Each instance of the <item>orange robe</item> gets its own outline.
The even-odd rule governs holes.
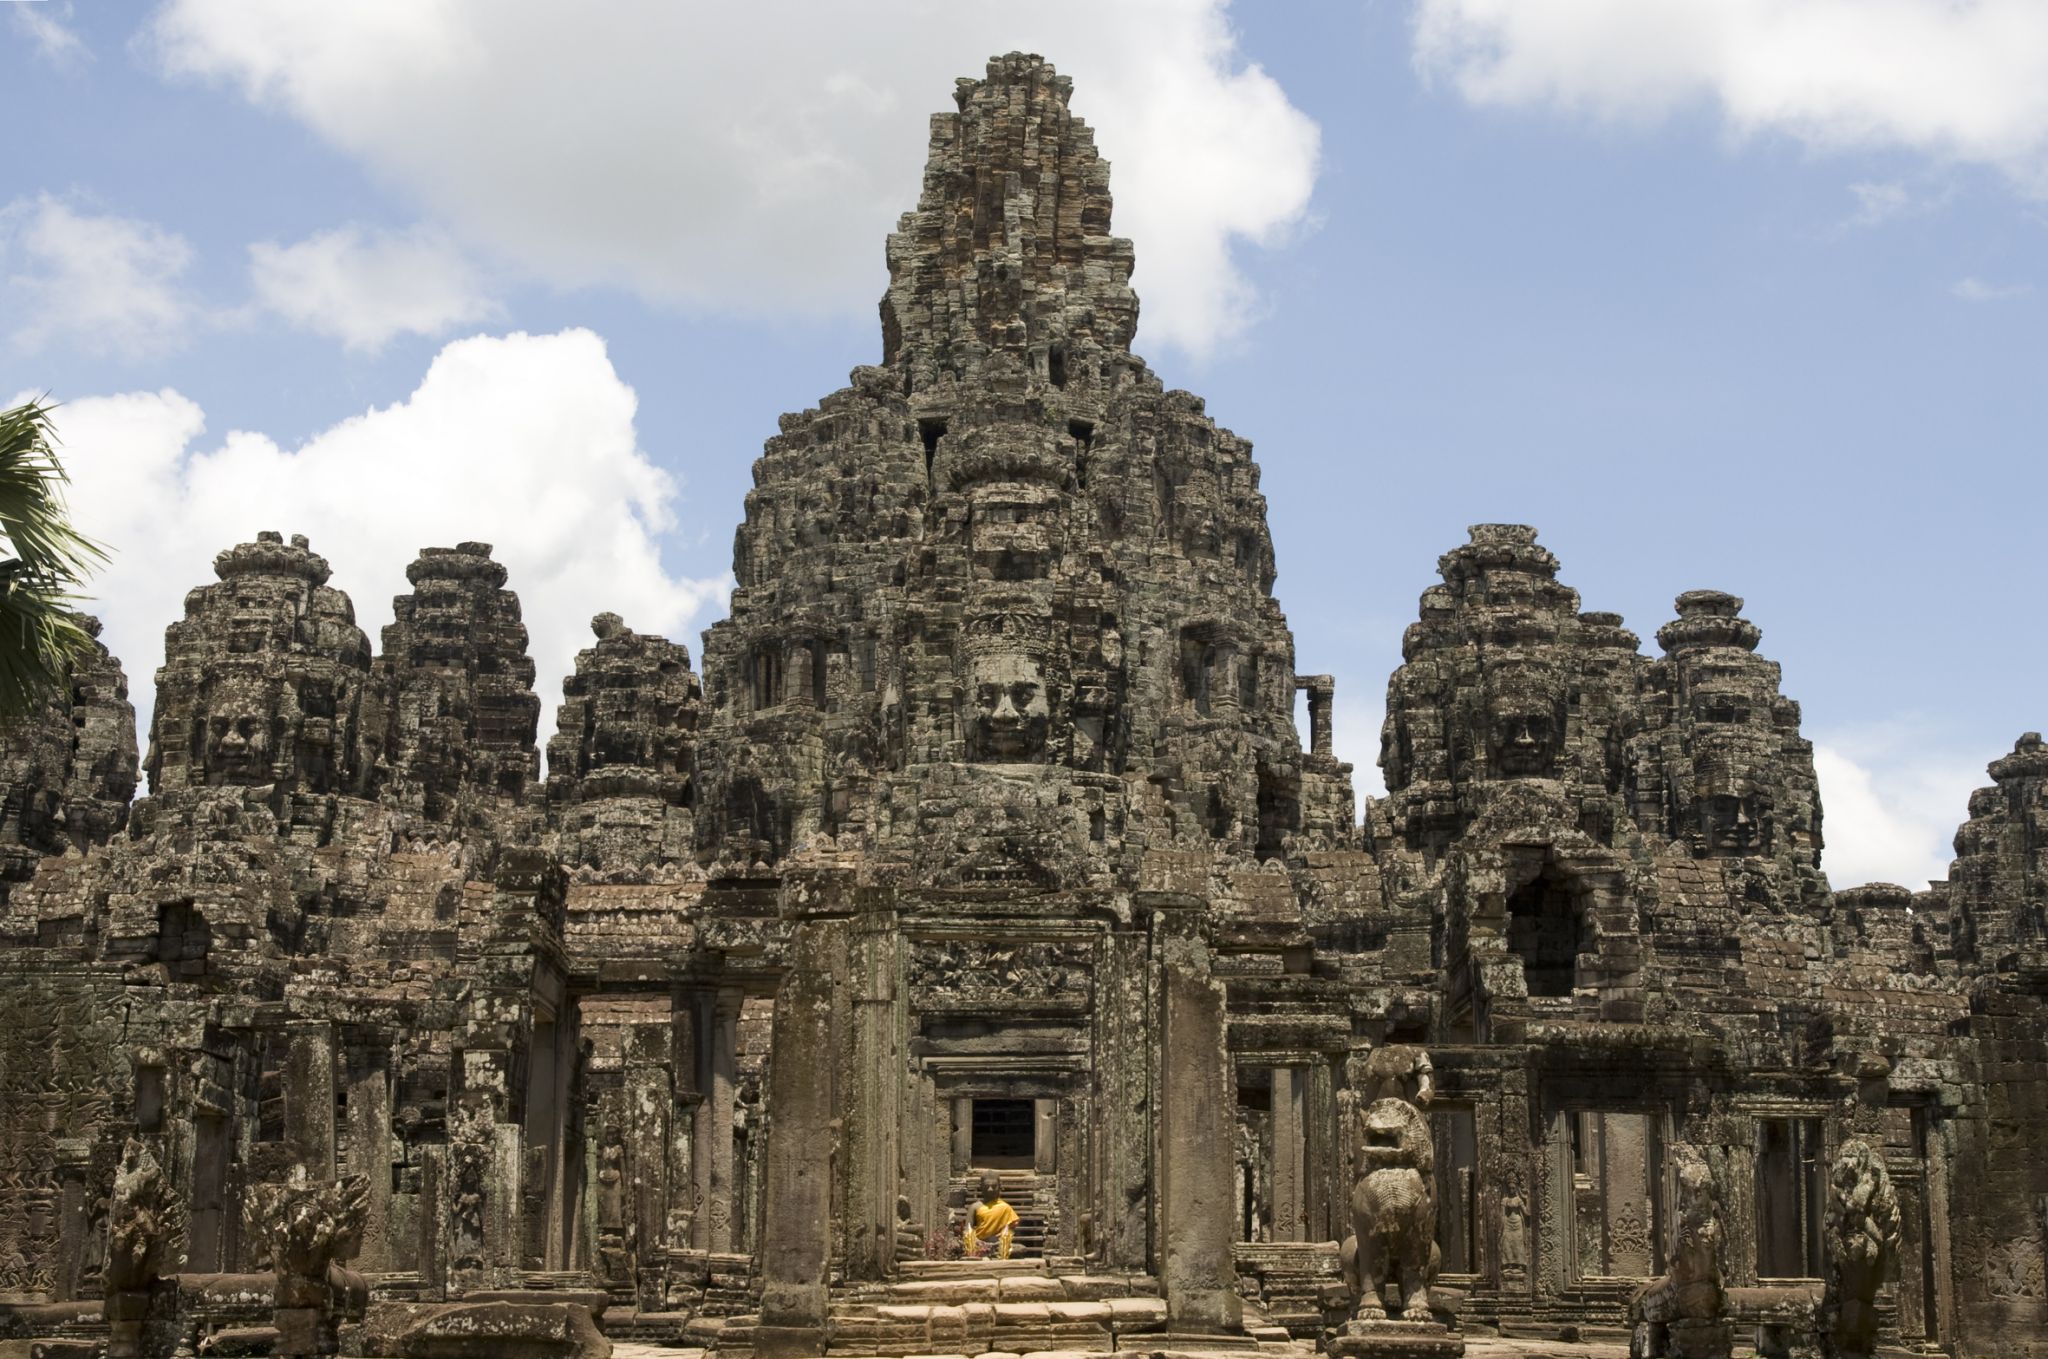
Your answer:
[[[994,1241],[996,1248],[996,1258],[1010,1259],[1014,1227],[1019,1219],[1015,1210],[1004,1200],[998,1198],[992,1202],[977,1202],[972,1205],[971,1221],[964,1233],[965,1246],[971,1256],[978,1244]]]

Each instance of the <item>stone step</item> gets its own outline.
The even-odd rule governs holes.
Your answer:
[[[1142,1298],[1158,1301],[1158,1283],[1148,1276],[1066,1274],[1058,1277],[1022,1271],[976,1277],[946,1276],[905,1279],[843,1291],[839,1296],[846,1303],[891,1304],[946,1304],[1036,1301],[1098,1301],[1116,1298]]]
[[[910,1261],[903,1264],[900,1271],[907,1277],[977,1277],[1016,1273],[1046,1273],[1048,1263],[1043,1259],[1013,1260],[964,1260]]]

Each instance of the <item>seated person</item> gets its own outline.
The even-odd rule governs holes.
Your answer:
[[[981,1201],[971,1205],[968,1224],[963,1235],[966,1254],[972,1258],[985,1254],[989,1243],[994,1245],[996,1258],[1007,1259],[1011,1256],[1013,1230],[1019,1219],[1015,1209],[1001,1198],[998,1177],[989,1173],[981,1179]]]

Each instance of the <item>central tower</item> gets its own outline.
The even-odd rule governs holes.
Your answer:
[[[1293,640],[1273,595],[1274,556],[1250,445],[1207,419],[1199,397],[1166,390],[1129,346],[1137,323],[1130,242],[1111,235],[1109,168],[1068,103],[1071,84],[1037,56],[1008,55],[956,89],[957,111],[935,116],[920,202],[888,239],[889,288],[881,304],[883,358],[813,410],[786,416],[760,458],[735,546],[732,614],[708,633],[704,666],[710,715],[700,752],[699,853],[730,865],[771,864],[810,844],[860,850],[928,886],[1008,884],[1058,890],[1134,886],[1144,848],[1201,848],[1234,857],[1285,858],[1303,832],[1339,833],[1351,822],[1349,784],[1332,759],[1305,759],[1294,726]]]

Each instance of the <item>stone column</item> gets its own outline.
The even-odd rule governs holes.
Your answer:
[[[1554,1110],[1547,1116],[1547,1130],[1541,1165],[1542,1178],[1537,1188],[1535,1290],[1538,1296],[1559,1296],[1572,1286],[1576,1276],[1576,1225],[1577,1205],[1571,1154],[1569,1113]]]
[[[808,708],[814,706],[814,643],[800,642],[790,646],[786,653],[786,667],[784,673],[784,703],[791,708]]]
[[[1090,1107],[1084,1093],[1071,1089],[1066,1096],[1052,1102],[1055,1148],[1050,1162],[1056,1178],[1059,1215],[1053,1247],[1060,1254],[1075,1255],[1093,1247],[1092,1243],[1084,1246],[1080,1225],[1081,1214],[1087,1211],[1089,1178],[1086,1168],[1090,1163],[1086,1134]]]
[[[1154,1192],[1150,1086],[1157,1036],[1152,1027],[1157,1001],[1149,982],[1145,935],[1133,932],[1114,932],[1100,945],[1096,981],[1094,1046],[1098,1097],[1092,1112],[1097,1122],[1100,1176],[1094,1202],[1103,1269],[1143,1272],[1153,1268],[1149,1209]]]
[[[1170,1332],[1217,1334],[1239,1330],[1242,1313],[1231,1250],[1234,1114],[1228,1086],[1227,1023],[1225,988],[1210,975],[1208,951],[1199,931],[1198,905],[1160,909],[1155,927],[1162,966],[1161,989],[1159,1174],[1162,1236],[1161,1265]]]
[[[670,1196],[668,1183],[670,1123],[674,1107],[672,1063],[673,1026],[665,1017],[661,1022],[634,1025],[628,1045],[624,1089],[624,1161],[629,1189],[624,1198],[635,1245],[632,1254],[636,1261],[647,1262],[662,1248]]]
[[[85,1137],[55,1139],[56,1164],[55,1168],[58,1190],[56,1235],[57,1255],[54,1272],[56,1301],[74,1300],[81,1297],[87,1281],[83,1276],[86,1237],[91,1225],[88,1179],[93,1140]]]
[[[1649,1120],[1642,1115],[1599,1115],[1601,1153],[1599,1167],[1602,1178],[1603,1256],[1608,1274],[1647,1277],[1655,1271],[1649,1196]]]
[[[1271,1239],[1277,1242],[1297,1242],[1305,1239],[1306,1207],[1302,1068],[1289,1066],[1271,1069],[1273,1222]]]
[[[445,1296],[448,1282],[448,1258],[451,1239],[446,1209],[447,1146],[428,1145],[419,1148],[419,1193],[415,1196],[417,1237],[414,1247],[414,1257],[425,1297],[436,1300]]]
[[[898,1147],[902,1118],[903,1059],[899,1041],[898,995],[899,942],[896,914],[880,897],[864,901],[850,931],[847,984],[851,1047],[842,1086],[846,1175],[844,1187],[845,1268],[849,1279],[878,1280],[887,1276],[893,1263],[900,1172]]]
[[[391,1269],[389,1232],[392,1180],[390,1149],[391,1112],[386,1050],[356,1050],[351,1055],[348,1071],[349,1172],[363,1176],[367,1184],[362,1248],[359,1258],[366,1273]]]
[[[702,1223],[693,1234],[706,1250],[725,1253],[733,1250],[734,1130],[738,1023],[744,994],[731,986],[701,996],[698,1009],[700,1042],[699,1079],[703,1098],[696,1107],[693,1151],[698,1220]]]
[[[1329,675],[1295,676],[1296,687],[1308,692],[1312,756],[1333,757],[1333,719],[1334,677]]]
[[[1348,1218],[1348,1202],[1351,1186],[1347,1181],[1339,1191],[1339,1172],[1334,1149],[1337,1114],[1331,1060],[1321,1055],[1306,1073],[1304,1148],[1308,1204],[1307,1241],[1341,1240],[1349,1231],[1338,1229],[1339,1218]]]
[[[928,1236],[932,1228],[935,1209],[932,1192],[937,1158],[932,1083],[921,1071],[909,1075],[910,1086],[905,1121],[908,1139],[903,1146],[904,1189],[911,1206],[911,1221],[918,1226],[920,1241]]]
[[[951,1112],[951,1172],[956,1177],[965,1174],[971,1166],[972,1146],[972,1100],[967,1098],[956,1098],[950,1101]]]
[[[308,1177],[317,1180],[332,1179],[336,1173],[335,1096],[335,1060],[332,1024],[327,1020],[289,1022],[287,1026],[287,1052],[283,1076],[286,1137],[294,1164],[303,1167]]]
[[[1048,1098],[1034,1100],[1034,1173],[1049,1174],[1054,1172],[1057,1166],[1057,1117],[1058,1101]]]
[[[834,1032],[834,977],[842,972],[846,957],[846,925],[836,920],[804,920],[795,927],[790,968],[777,992],[771,1035],[769,1106],[775,1111],[765,1155],[761,1256],[761,1312],[754,1343],[757,1359],[802,1359],[823,1354],[828,1307],[827,1269],[831,1223],[831,1186],[837,1150]]]

